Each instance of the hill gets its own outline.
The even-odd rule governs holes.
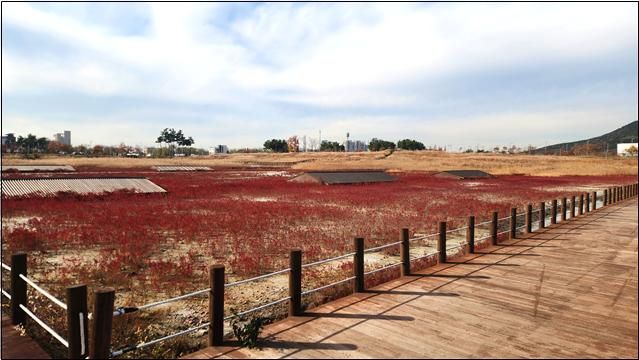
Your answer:
[[[533,152],[537,154],[587,154],[605,153],[607,148],[609,154],[616,154],[616,144],[627,142],[636,142],[639,137],[638,133],[639,129],[637,120],[606,134],[588,139],[552,145],[537,149]]]

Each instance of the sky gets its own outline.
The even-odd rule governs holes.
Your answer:
[[[601,135],[638,119],[638,3],[296,3],[2,3],[2,132],[52,137],[54,133],[71,130],[73,145],[120,144],[152,146],[163,128],[175,128],[194,138],[196,147],[207,148],[223,143],[231,148],[261,147],[266,139],[296,136],[323,140],[344,141],[348,131],[351,139],[367,141],[374,137],[392,141],[408,138],[451,149],[519,145],[542,146]]]

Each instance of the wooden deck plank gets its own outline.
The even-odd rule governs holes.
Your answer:
[[[186,357],[198,359],[219,357],[238,358],[332,358],[507,357],[597,358],[606,357],[637,357],[637,201],[633,199],[588,214],[482,250],[478,253],[454,259],[454,263],[440,264],[378,286],[365,293],[356,294],[313,309],[305,316],[287,319],[266,327],[262,349],[242,349],[226,347],[207,348]]]
[[[2,316],[2,334],[1,359],[50,359],[49,355],[32,339],[27,335],[21,336],[12,324],[10,318],[3,313]]]

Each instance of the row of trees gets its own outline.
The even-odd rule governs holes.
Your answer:
[[[398,141],[396,145],[394,142],[386,141],[381,139],[373,138],[368,145],[368,151],[374,151],[393,150],[397,149],[412,150],[425,150],[426,148],[422,142],[410,139],[405,139]],[[263,147],[265,151],[278,152],[276,153],[292,152],[296,152],[300,151],[299,142],[299,138],[296,136],[292,136],[286,140],[282,139],[274,139],[266,140]],[[334,141],[322,140],[319,146],[319,151],[326,152],[342,152],[346,150],[344,144]]]

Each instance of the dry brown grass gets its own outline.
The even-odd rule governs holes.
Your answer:
[[[267,153],[239,154],[168,159],[132,158],[80,158],[49,156],[34,160],[27,160],[9,156],[3,158],[2,165],[55,164],[66,164],[74,166],[112,167],[116,168],[147,167],[155,165],[193,165],[218,167],[246,167],[273,166],[298,170],[377,169],[405,171],[439,171],[451,169],[479,169],[496,175],[519,174],[545,176],[580,175],[631,175],[637,173],[638,163],[636,158],[632,159],[611,156],[607,158],[590,156],[507,155],[499,154],[467,154],[421,151],[398,151],[390,155],[383,152],[349,153],[298,153],[276,154]]]

